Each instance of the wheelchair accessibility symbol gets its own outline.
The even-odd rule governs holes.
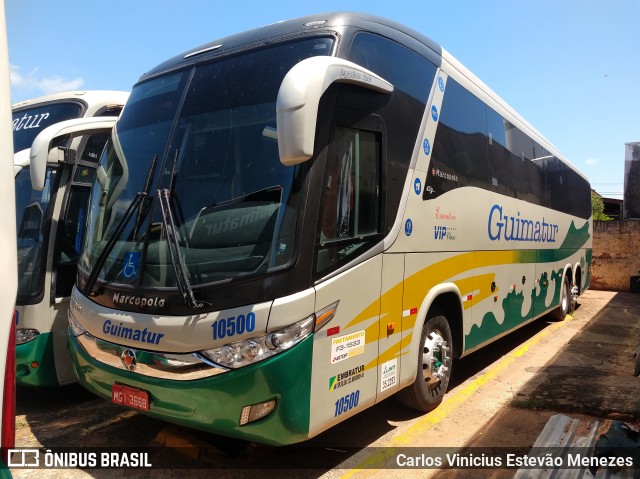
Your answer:
[[[137,277],[139,270],[140,266],[141,252],[127,252],[124,257],[124,263],[122,271],[122,275],[126,278],[133,278]]]

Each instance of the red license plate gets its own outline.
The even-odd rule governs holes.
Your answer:
[[[142,410],[149,411],[149,395],[147,391],[142,390],[124,385],[120,384],[113,384],[112,389],[112,403],[119,404]]]

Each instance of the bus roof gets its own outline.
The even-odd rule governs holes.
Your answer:
[[[49,94],[30,99],[17,102],[12,105],[12,111],[16,111],[24,108],[28,108],[38,104],[69,99],[76,99],[84,101],[88,104],[92,104],[98,102],[103,102],[120,104],[124,105],[130,93],[124,91],[106,90],[86,90],[84,91],[68,91]]]
[[[66,101],[64,100],[80,101],[85,104],[85,109],[83,116],[90,117],[100,112],[106,107],[115,106],[119,106],[123,107],[129,96],[129,92],[113,90],[86,90],[84,91],[69,91],[54,93],[14,103],[12,106],[12,113],[18,113],[51,102]],[[22,167],[30,166],[30,156],[29,149],[14,153],[14,173],[17,174]]]
[[[541,143],[554,155],[586,179],[584,175],[561,154],[549,141],[481,80],[439,44],[421,33],[394,21],[368,14],[348,12],[331,12],[312,15],[274,23],[225,37],[200,46],[173,57],[147,72],[140,77],[139,82],[145,81],[159,74],[187,67],[190,65],[247,49],[267,45],[276,41],[284,40],[299,32],[338,34],[349,29],[361,29],[380,34],[416,49],[440,68],[444,62],[456,72],[453,77],[457,80],[461,80],[473,93],[502,114]]]
[[[421,44],[432,61],[439,63],[441,52],[441,46],[424,35],[401,24],[381,17],[366,14],[349,12],[334,12],[317,14],[274,23],[219,39],[197,47],[174,57],[166,61],[144,74],[139,81],[143,81],[159,73],[181,68],[204,60],[249,48],[266,45],[278,40],[283,40],[296,33],[304,32],[313,33],[339,33],[347,28],[362,29],[382,34],[403,43],[407,42],[407,37]]]

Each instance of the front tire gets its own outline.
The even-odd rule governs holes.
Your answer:
[[[431,411],[441,403],[448,386],[451,375],[451,357],[452,337],[450,327],[445,316],[438,314],[427,320],[424,324],[420,341],[421,349],[418,354],[417,369],[417,376],[415,382],[397,393],[397,397],[401,403],[410,408],[425,412]]]

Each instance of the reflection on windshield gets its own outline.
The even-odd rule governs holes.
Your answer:
[[[307,39],[260,50],[156,78],[135,87],[117,127],[117,133],[104,151],[92,193],[90,216],[81,267],[104,281],[150,287],[179,287],[183,296],[190,286],[232,279],[236,277],[267,272],[290,263],[293,257],[299,190],[307,166],[284,167],[280,162],[277,147],[275,102],[282,78],[294,64],[310,56],[331,54],[332,39],[327,38]],[[149,200],[136,205],[137,214],[122,220],[132,201],[142,190],[147,192]],[[104,265],[96,263],[104,249]],[[158,167],[151,168],[152,158],[157,158]]]
[[[30,173],[28,168],[23,168],[16,177],[15,189],[16,197],[16,218],[18,270],[18,301],[22,302],[40,295],[44,284],[44,261],[42,248],[46,248],[45,242],[46,236],[45,224],[56,175],[56,170],[49,168],[46,173],[45,188],[41,191],[33,190],[31,186]]]

